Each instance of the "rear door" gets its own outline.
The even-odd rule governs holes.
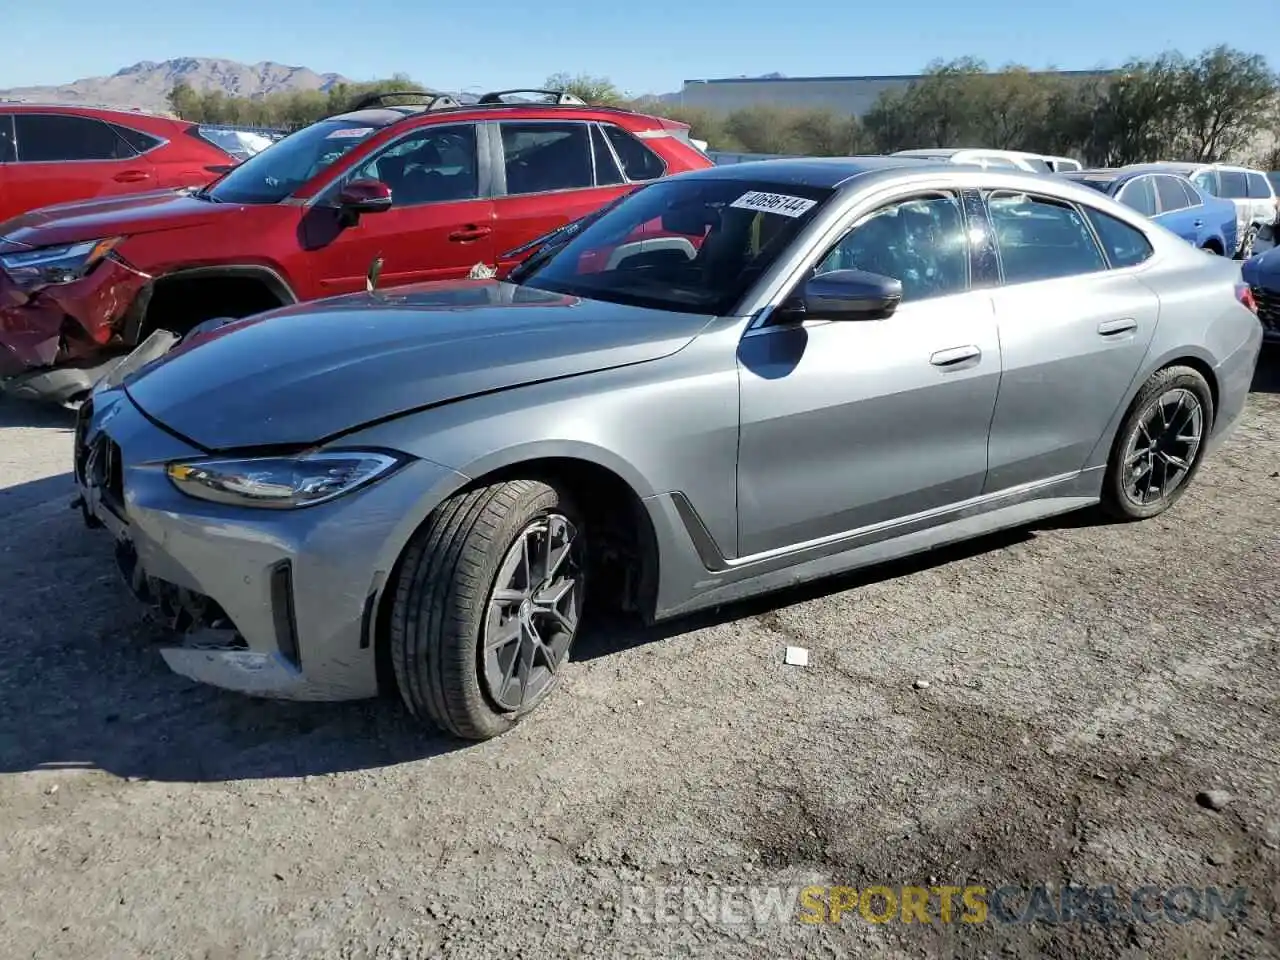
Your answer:
[[[1168,175],[1157,175],[1149,179],[1154,180],[1159,207],[1159,213],[1154,219],[1190,243],[1198,245],[1199,234],[1204,225],[1203,218],[1191,209],[1187,194],[1178,180]]]
[[[1004,367],[991,428],[986,493],[1067,476],[1082,470],[1138,370],[1153,335],[1158,313],[1158,299],[1133,273],[1154,253],[1144,234],[1105,213],[1033,194],[998,191],[986,195],[999,255],[1001,286],[992,291]]]
[[[480,148],[477,123],[422,125],[396,139],[342,177],[309,208],[302,221],[301,238],[320,297],[363,290],[371,263],[382,258],[380,286],[394,286],[417,282],[465,278],[476,265],[492,264],[494,257],[494,210],[488,154]],[[380,213],[362,215],[356,225],[343,225],[335,201],[342,184],[357,179],[377,179],[391,187],[392,208]]]
[[[21,206],[27,210],[62,203],[151,189],[157,185],[155,170],[149,159],[139,155],[109,124],[94,118],[65,114],[17,112],[14,117],[16,149],[15,180]]]
[[[1156,217],[1159,213],[1159,204],[1152,176],[1147,175],[1133,178],[1124,184],[1118,192],[1116,199],[1126,205],[1147,217]]]
[[[625,178],[619,162],[603,131],[593,122],[575,120],[513,119],[486,124],[494,158],[497,268],[502,276],[520,260],[502,255],[555,228],[603,206],[613,198],[634,188]]]

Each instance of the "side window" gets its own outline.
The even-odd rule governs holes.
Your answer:
[[[19,162],[45,162],[125,159],[134,155],[132,150],[120,139],[109,125],[95,119],[66,115],[23,114],[15,115],[15,122],[18,157]]]
[[[161,143],[161,139],[122,125],[112,125],[115,132],[135,153],[140,154],[152,149]]]
[[[597,186],[615,185],[623,183],[624,178],[616,160],[606,141],[603,133],[599,126],[593,124],[590,129],[595,168],[595,181]]]
[[[592,170],[592,151],[588,125],[580,122],[504,122],[500,124],[505,161],[507,193],[512,195],[531,194],[560,190],[590,188],[594,185]]]
[[[950,194],[909,199],[880,209],[851,229],[826,256],[818,267],[816,273],[845,269],[856,269],[894,278],[902,282],[904,303],[964,292],[969,287],[969,243],[959,199]]]
[[[1195,175],[1191,178],[1193,183],[1204,193],[1210,196],[1221,196],[1215,174],[1211,171],[1204,171]]]
[[[1193,207],[1202,205],[1204,201],[1193,184],[1185,179],[1177,179],[1177,182],[1183,191],[1186,199],[1186,206]]]
[[[1218,170],[1220,189],[1220,196],[1231,199],[1240,199],[1248,196],[1246,176],[1243,171],[1229,170]]]
[[[1083,209],[1095,229],[1113,268],[1119,268],[1133,266],[1145,261],[1153,255],[1153,247],[1142,232],[1116,218],[1087,206]]]
[[[0,114],[0,163],[13,162],[16,158],[16,153],[12,115]]]
[[[394,207],[474,199],[479,196],[476,127],[472,124],[428,127],[397,141],[350,173],[346,179],[378,179],[390,186]]]
[[[1005,284],[1012,284],[1081,275],[1106,270],[1107,264],[1083,216],[1073,206],[1024,194],[999,192],[989,195],[988,205],[999,250]]]
[[[627,179],[634,182],[642,182],[659,178],[666,172],[666,166],[663,160],[659,157],[640,140],[621,128],[607,123],[603,128],[620,160]]]
[[[1147,216],[1153,216],[1157,213],[1156,197],[1152,182],[1153,177],[1144,176],[1133,179],[1123,186],[1117,198],[1120,202]]]
[[[1152,178],[1155,180],[1162,214],[1187,208],[1186,196],[1177,180],[1170,176],[1163,175]]]
[[[1254,198],[1271,199],[1273,195],[1268,181],[1263,173],[1250,171],[1247,175],[1249,197]]]

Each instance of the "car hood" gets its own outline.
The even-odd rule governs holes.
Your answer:
[[[469,396],[663,358],[685,347],[712,318],[567,297],[495,281],[466,281],[401,288],[387,294],[359,294],[290,307],[231,323],[191,339],[123,382],[131,398],[152,419],[207,450],[314,443],[379,419]]]
[[[137,234],[200,224],[217,217],[230,215],[241,208],[237,205],[221,204],[195,198],[190,192],[163,191],[95,199],[40,208],[14,218],[0,225],[0,237],[10,242],[32,247],[40,247]]]
[[[1271,250],[1252,257],[1242,265],[1242,279],[1251,286],[1258,286],[1274,293],[1280,293],[1280,246]]]

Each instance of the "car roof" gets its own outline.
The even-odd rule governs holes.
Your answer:
[[[348,121],[376,127],[383,127],[406,120],[438,116],[453,119],[463,114],[476,113],[536,113],[543,116],[577,112],[599,116],[603,114],[641,119],[658,119],[651,115],[619,107],[581,103],[536,101],[516,101],[457,103],[449,97],[442,95],[435,99],[444,103],[382,104],[326,116],[321,121]]]
[[[1199,163],[1171,161],[1158,161],[1147,163],[1131,164],[1119,169],[1136,172],[1152,172],[1177,173],[1185,176],[1210,167],[1213,165]]]
[[[172,116],[157,112],[135,108],[103,106],[88,104],[79,104],[17,100],[6,100],[0,97],[0,109],[15,112],[56,112],[77,115],[82,115],[141,118],[179,122],[184,122]]]
[[[808,157],[787,158],[753,161],[712,167],[681,174],[681,178],[757,181],[767,181],[823,188],[838,188],[850,180],[868,173],[906,169],[917,171],[935,170],[950,173],[968,168],[965,165],[930,161],[930,157],[891,155],[890,156]]]

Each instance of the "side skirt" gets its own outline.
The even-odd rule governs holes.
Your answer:
[[[672,527],[688,534],[690,564],[673,564],[677,568],[684,567],[692,582],[662,584],[654,620],[663,620],[833,575],[874,565],[1092,506],[1099,501],[1104,471],[1101,467],[980,497],[944,509],[884,523],[809,543],[737,559],[725,559],[682,493],[658,495],[660,511],[675,521]]]

